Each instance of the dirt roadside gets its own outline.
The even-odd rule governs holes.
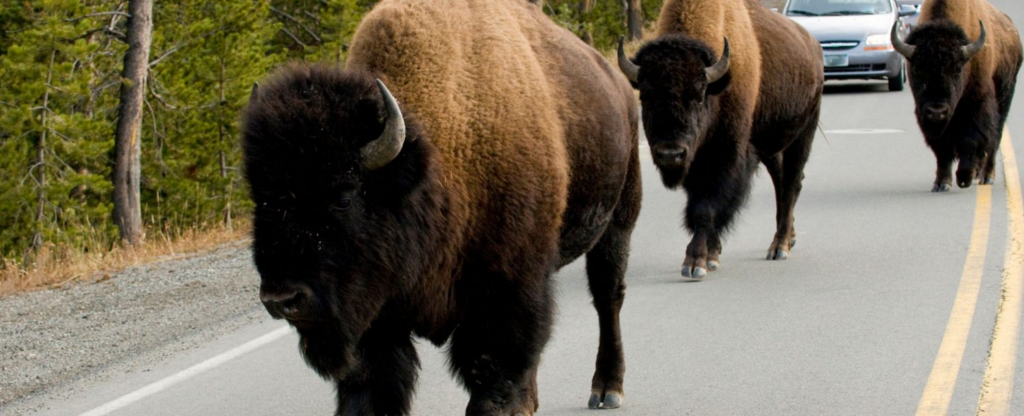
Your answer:
[[[204,339],[231,331],[249,323],[263,319],[265,314],[258,300],[259,277],[254,268],[247,242],[240,242],[197,256],[160,262],[131,268],[112,274],[110,279],[95,283],[75,283],[60,289],[31,292],[0,299],[0,384],[0,414],[7,414],[21,403],[39,399],[69,382],[111,373],[110,368],[127,359],[157,360],[174,352],[194,348]]]

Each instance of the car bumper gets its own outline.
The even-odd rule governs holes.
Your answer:
[[[849,65],[844,67],[825,67],[825,79],[830,80],[855,79],[872,79],[893,78],[899,76],[902,66],[903,58],[895,51],[869,51],[849,50],[845,51],[826,51],[824,55],[849,55]]]

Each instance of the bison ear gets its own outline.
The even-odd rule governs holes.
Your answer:
[[[259,93],[258,89],[259,89],[258,83],[254,83],[252,88],[250,97],[249,104],[250,107],[254,105],[259,99]]]

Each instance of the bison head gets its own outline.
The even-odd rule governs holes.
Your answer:
[[[730,56],[728,39],[726,39],[723,55],[719,60],[705,43],[682,36],[674,35],[660,38],[645,45],[631,61],[623,52],[621,40],[619,46],[619,64],[622,71],[639,91],[643,109],[642,116],[645,131],[655,163],[661,173],[664,184],[672,188],[680,186],[693,159],[706,137],[714,115],[718,107],[718,96],[730,85],[729,66]]]
[[[428,180],[431,149],[424,140],[419,140],[415,123],[405,117],[385,85],[367,74],[324,67],[293,66],[283,69],[262,86],[255,87],[244,117],[243,138],[245,170],[254,204],[253,258],[261,277],[260,298],[272,317],[287,320],[301,334],[300,348],[308,363],[324,377],[343,377],[357,359],[355,346],[373,321],[378,318],[388,301],[408,291],[417,272],[409,261],[422,244],[405,224],[421,224],[414,200]]]
[[[910,83],[916,103],[916,113],[919,125],[926,136],[936,138],[943,134],[952,117],[963,94],[970,74],[965,68],[972,57],[984,47],[986,40],[986,31],[982,23],[980,37],[972,42],[961,27],[949,20],[940,20],[921,25],[913,31],[906,41],[902,40],[898,32],[898,25],[894,25],[891,36],[894,48],[907,59],[910,65]]]

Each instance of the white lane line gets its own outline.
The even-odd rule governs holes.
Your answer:
[[[836,134],[843,135],[841,134],[852,135],[869,135],[892,134],[904,133],[907,131],[900,129],[876,129],[866,128],[864,129],[851,129],[829,130],[824,131],[827,134]]]
[[[175,374],[141,388],[96,408],[81,414],[80,416],[101,416],[106,415],[168,388],[176,384],[207,371],[279,339],[290,332],[289,326],[284,326],[269,333],[179,372]]]

